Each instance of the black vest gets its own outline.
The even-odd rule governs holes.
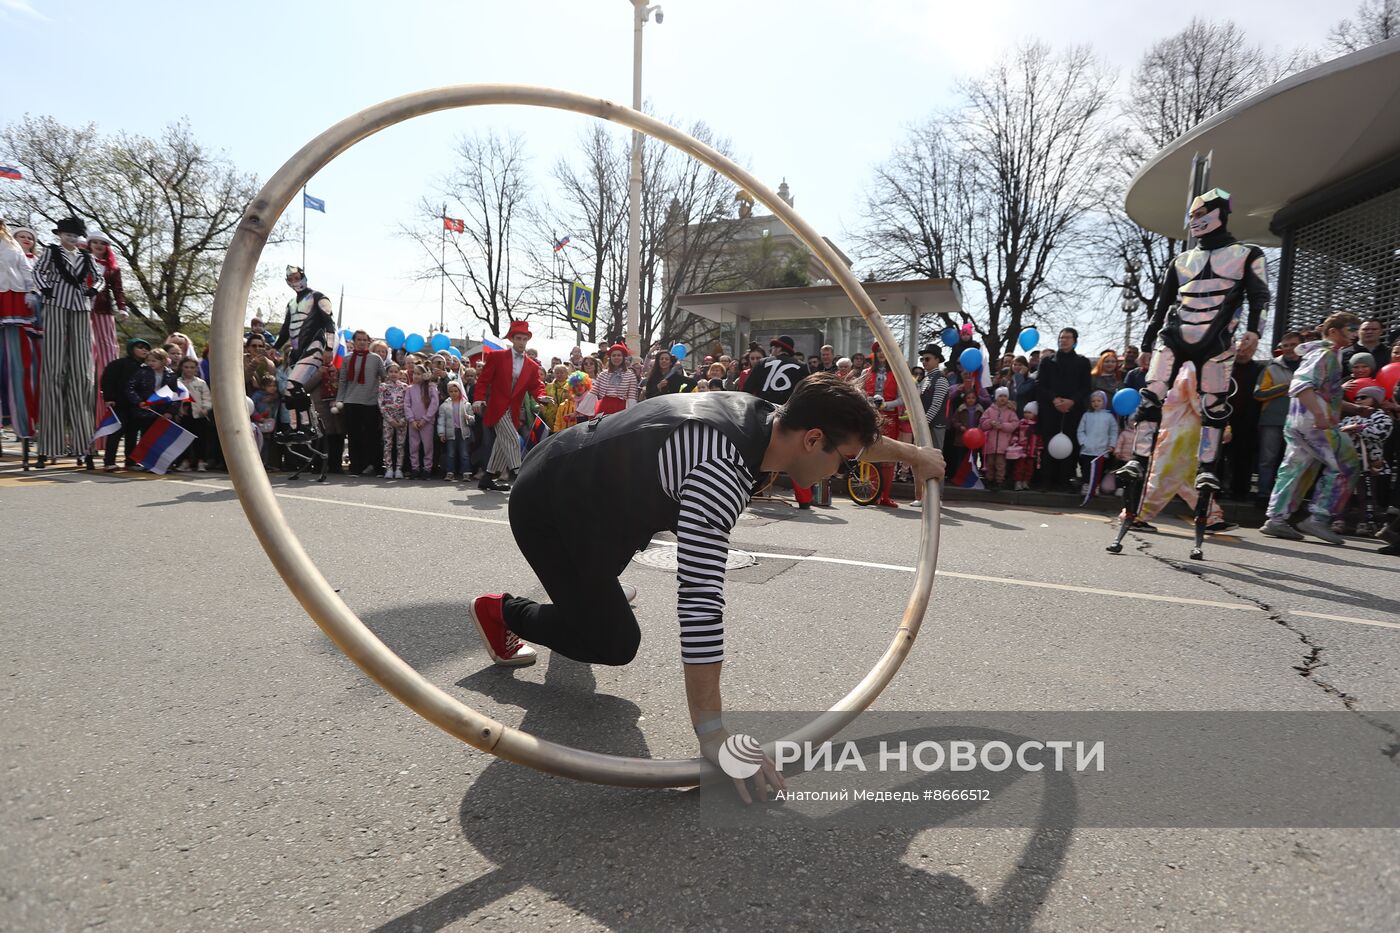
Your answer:
[[[549,502],[550,513],[578,528],[590,530],[590,547],[606,551],[601,557],[620,568],[659,531],[675,531],[680,506],[662,490],[658,458],[663,445],[684,422],[697,421],[713,427],[733,443],[751,474],[757,479],[769,441],[776,406],[742,392],[673,393],[648,399],[622,412],[605,416],[550,436],[527,454],[512,495],[538,496]]]

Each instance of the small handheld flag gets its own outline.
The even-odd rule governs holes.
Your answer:
[[[22,180],[23,176],[18,168],[10,165],[0,164],[0,178],[16,180]]]
[[[445,230],[460,234],[465,232],[465,225],[464,220],[453,218],[443,215],[443,226]]]
[[[156,420],[146,429],[132,454],[132,459],[151,472],[157,474],[164,474],[173,463],[179,458],[195,439],[194,435],[167,419],[162,418]]]
[[[309,195],[304,192],[304,207],[308,209],[325,213],[325,201]]]
[[[111,404],[106,404],[107,414],[97,427],[94,437],[101,438],[118,433],[122,428],[122,423],[117,416],[113,407]]]
[[[566,235],[555,243],[552,250],[557,253],[567,246],[571,241],[571,236]]]

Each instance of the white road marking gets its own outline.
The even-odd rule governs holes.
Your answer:
[[[1167,603],[1258,612],[1264,610],[1253,604],[1205,600],[1028,580],[939,570],[935,576],[1009,585]],[[311,502],[496,525],[510,525],[507,520],[426,510],[404,508],[274,491],[276,498]],[[898,572],[913,573],[916,567],[813,555],[798,555],[749,551],[756,557],[822,563]],[[1321,619],[1400,629],[1400,624],[1359,618],[1290,610],[1290,614]],[[232,489],[232,483],[214,483],[170,479],[170,483],[226,491]],[[675,547],[674,542],[654,540],[652,546]]]
[[[305,501],[391,512],[499,525],[509,525],[508,520],[487,518],[475,516],[381,505],[330,498],[301,495],[274,491],[274,497],[283,499]],[[231,483],[223,485],[183,480],[169,480],[177,484],[228,491],[233,488]]]
[[[1400,624],[1396,623],[1342,616],[1324,614],[1304,611],[1288,610],[1289,614],[1332,621],[1338,621],[1400,629]]]

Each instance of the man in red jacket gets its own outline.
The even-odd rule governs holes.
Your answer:
[[[526,347],[532,335],[525,321],[512,321],[506,336],[512,348],[486,352],[476,392],[478,410],[484,408],[483,423],[486,437],[494,436],[494,443],[486,469],[477,487],[484,491],[506,491],[510,486],[496,481],[498,477],[519,469],[522,459],[520,434],[523,423],[523,405],[526,394],[543,403],[547,398],[542,380],[540,365],[526,354]]]

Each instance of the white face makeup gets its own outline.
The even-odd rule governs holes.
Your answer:
[[[71,250],[76,248],[80,238],[78,235],[66,232],[58,234],[60,241],[64,248]]]

